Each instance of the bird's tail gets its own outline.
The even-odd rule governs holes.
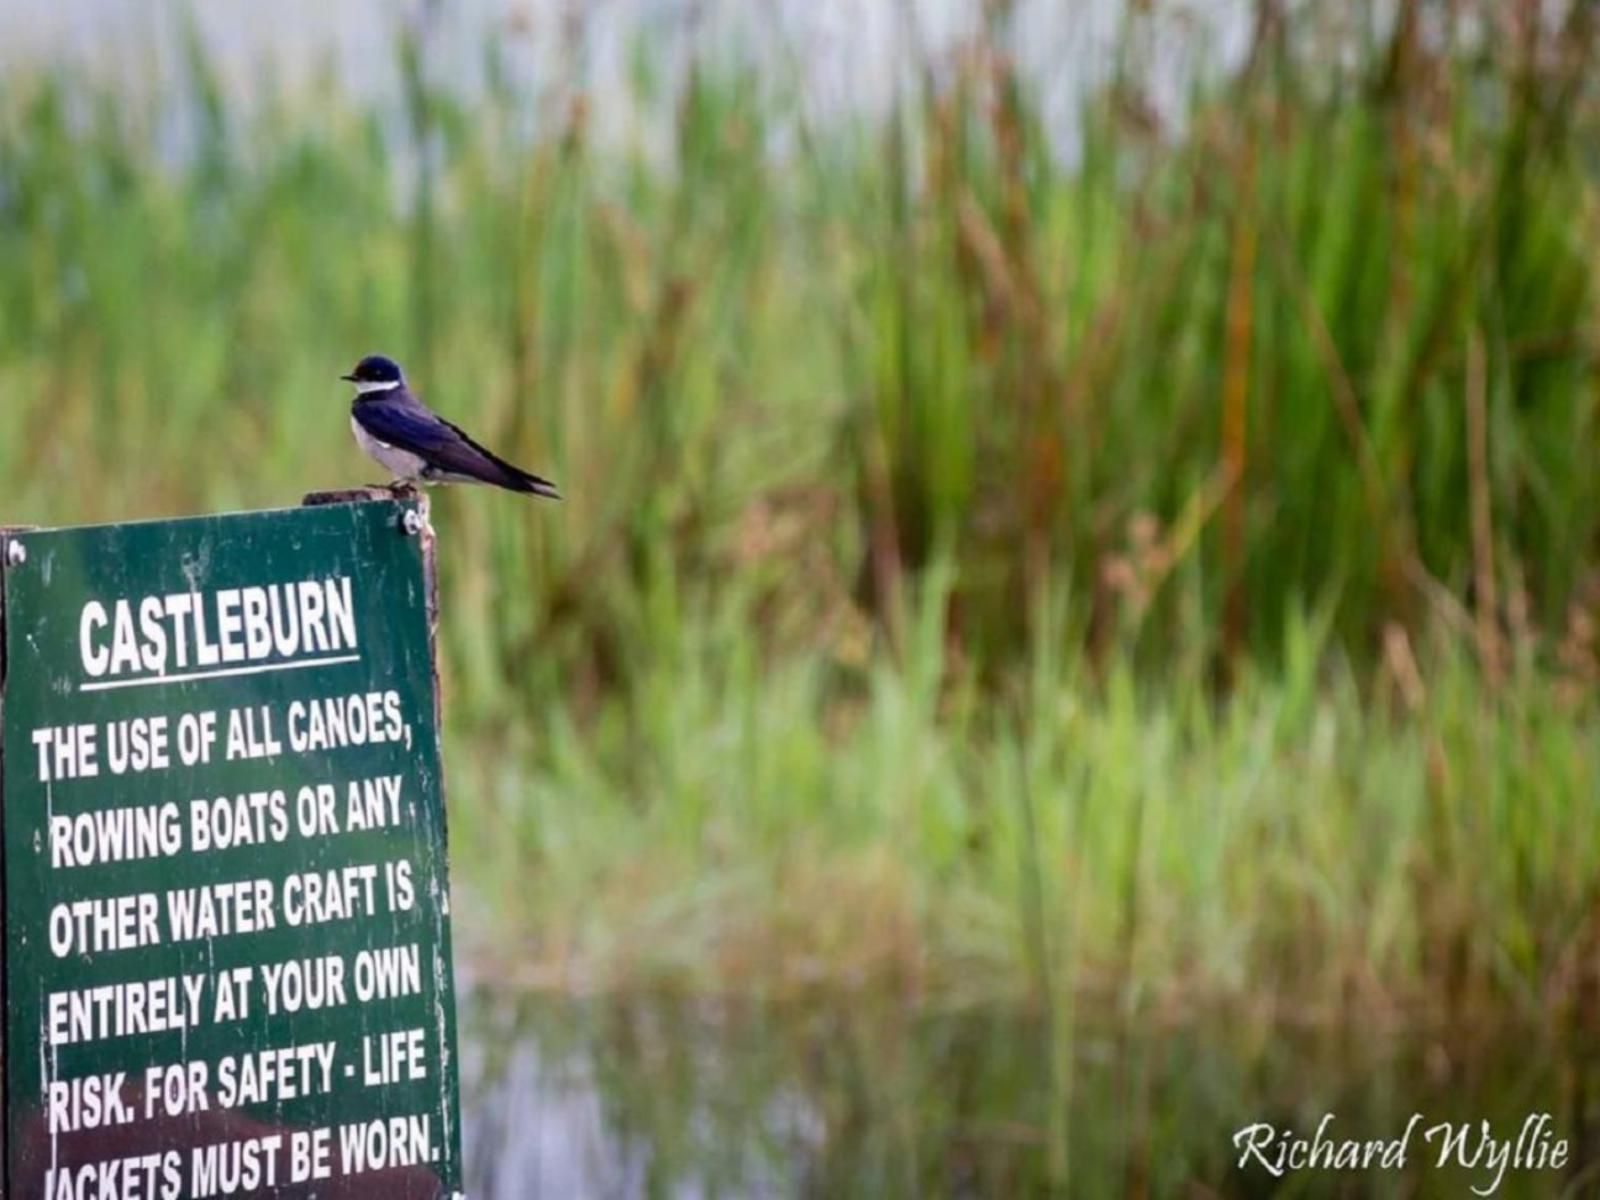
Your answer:
[[[560,494],[552,482],[526,471],[496,454],[473,439],[458,427],[450,425],[450,429],[468,446],[486,461],[483,465],[493,469],[479,472],[476,476],[481,482],[491,482],[512,491],[560,500]]]
[[[514,480],[514,490],[560,501],[561,497],[554,484],[547,480],[516,468],[512,468]]]

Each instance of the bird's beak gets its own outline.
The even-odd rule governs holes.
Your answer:
[[[339,378],[344,381],[357,382],[356,377],[352,374],[342,374]]]

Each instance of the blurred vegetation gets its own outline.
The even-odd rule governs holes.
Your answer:
[[[0,446],[9,520],[59,523],[295,502],[303,491],[376,478],[348,438],[341,370],[372,349],[394,354],[432,404],[564,489],[559,508],[471,491],[439,494],[457,878],[485,921],[518,933],[506,969],[565,986],[613,986],[644,970],[708,987],[807,987],[886,977],[916,995],[1032,994],[1062,1011],[1101,988],[1145,1012],[1203,993],[1260,1005],[1418,1002],[1443,1013],[1587,996],[1600,927],[1595,612],[1600,602],[1596,259],[1600,220],[1593,8],[1414,0],[1380,23],[1362,5],[1260,6],[1248,58],[1164,116],[1148,92],[1160,4],[1131,8],[1113,69],[1064,140],[1011,60],[1008,6],[987,4],[980,34],[947,57],[914,64],[891,112],[809,119],[800,78],[709,54],[669,84],[640,50],[630,106],[651,118],[620,138],[596,135],[583,79],[524,81],[490,38],[482,94],[468,99],[433,79],[425,25],[400,38],[401,102],[363,107],[331,80],[239,109],[195,42],[181,87],[135,98],[76,70],[0,79]]]

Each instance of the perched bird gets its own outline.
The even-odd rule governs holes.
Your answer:
[[[399,365],[383,355],[368,355],[342,378],[354,384],[356,392],[351,409],[351,429],[360,448],[395,476],[397,482],[447,483],[458,482],[487,483],[513,491],[560,499],[554,485],[507,462],[423,405],[408,387]]]

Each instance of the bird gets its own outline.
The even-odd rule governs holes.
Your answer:
[[[481,483],[552,499],[561,499],[554,484],[512,464],[481,445],[461,429],[428,409],[410,389],[398,363],[382,354],[363,356],[350,373],[340,376],[356,388],[351,407],[351,428],[357,443],[363,451],[395,476],[395,486],[423,483]]]

